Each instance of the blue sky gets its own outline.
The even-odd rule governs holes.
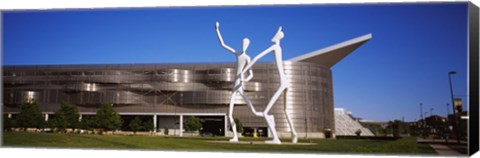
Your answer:
[[[373,33],[373,38],[333,67],[334,97],[335,106],[346,108],[356,116],[369,120],[383,121],[404,118],[408,121],[419,118],[419,103],[423,102],[423,110],[430,114],[430,108],[434,109],[433,114],[445,115],[450,98],[447,72],[454,70],[458,72],[453,78],[455,96],[467,100],[467,3],[419,3],[389,5],[385,4],[273,6],[155,8],[130,9],[101,9],[30,11],[13,11],[3,12],[2,27],[2,59],[3,65],[93,64],[132,63],[176,63],[205,62],[234,62],[235,57],[220,47],[214,29],[215,22],[219,21],[225,42],[237,50],[241,49],[241,40],[247,36],[251,42],[247,53],[253,57],[270,45],[270,39],[281,25],[286,35],[282,42],[284,60],[369,33]],[[271,61],[274,57],[270,55],[262,61]],[[464,110],[467,104],[464,100]]]

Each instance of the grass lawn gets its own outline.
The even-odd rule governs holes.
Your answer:
[[[211,141],[228,141],[228,137],[173,137],[151,136],[126,136],[104,135],[57,134],[53,133],[10,132],[3,134],[3,146],[14,147],[43,147],[66,148],[115,149],[142,149],[165,150],[200,151],[226,151],[249,152],[277,152],[300,153],[345,153],[400,154],[413,154],[436,155],[436,152],[426,144],[417,143],[415,137],[408,137],[395,140],[379,140],[357,139],[300,139],[299,142],[307,142],[318,143],[314,145],[277,145],[255,144],[240,144],[218,143]],[[263,141],[263,138],[240,138],[240,141]],[[281,140],[287,142],[291,140]]]

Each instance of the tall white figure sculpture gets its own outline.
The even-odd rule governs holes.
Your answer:
[[[245,94],[244,91],[244,82],[247,82],[253,78],[253,73],[251,69],[244,69],[246,65],[250,62],[250,57],[245,53],[248,47],[250,42],[248,38],[243,39],[242,51],[238,52],[224,43],[222,36],[219,30],[219,24],[220,23],[216,22],[216,30],[217,36],[223,48],[224,48],[232,53],[236,56],[237,67],[236,72],[236,78],[233,86],[229,108],[229,118],[232,129],[234,134],[232,139],[229,140],[232,142],[238,142],[238,136],[235,122],[233,117],[233,113],[235,97],[237,93],[241,95],[254,114],[259,116],[263,114],[259,112],[256,112],[251,102]],[[248,70],[249,76],[245,78],[244,75]]]
[[[261,58],[271,52],[275,53],[274,54],[275,61],[280,79],[280,86],[274,94],[268,103],[262,115],[265,117],[266,121],[271,132],[273,136],[273,140],[264,142],[270,144],[281,144],[276,131],[275,126],[274,115],[268,115],[268,113],[274,104],[283,92],[287,93],[289,85],[284,70],[283,66],[282,53],[282,49],[280,45],[280,40],[284,38],[284,34],[280,26],[277,32],[272,39],[273,45],[268,48],[255,57],[246,67],[243,71],[244,74],[248,70],[250,70],[253,65]],[[293,123],[289,114],[287,111],[287,99],[285,94],[284,111],[291,131],[292,137],[292,143],[297,143],[297,134],[294,128]]]

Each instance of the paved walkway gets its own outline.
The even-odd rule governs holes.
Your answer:
[[[208,142],[221,143],[238,144],[245,144],[266,145],[264,142],[265,141],[240,141],[236,142],[222,141],[210,141]],[[315,145],[318,143],[299,143],[301,142],[296,143],[288,142],[286,141],[281,143],[284,145]],[[277,144],[266,144],[269,145],[279,145]]]
[[[417,138],[417,142],[421,143],[425,143],[430,145],[440,156],[463,156],[468,156],[465,154],[463,154],[452,149],[446,145],[445,145],[446,143],[444,139],[427,139]],[[448,142],[454,144],[458,143],[457,142],[457,140],[449,139]],[[460,144],[462,144],[466,145],[468,143],[465,141],[460,141]]]
[[[446,143],[445,139],[427,139],[417,138],[417,142],[422,143]],[[455,139],[450,139],[449,138],[448,143],[457,143],[457,140]],[[467,141],[463,140],[462,141],[461,139],[460,144],[467,144]]]
[[[440,144],[429,144],[439,155],[446,156],[468,156],[464,154],[462,154],[454,150],[449,148],[448,146]]]

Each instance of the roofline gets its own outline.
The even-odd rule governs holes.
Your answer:
[[[291,58],[285,61],[296,62],[298,62],[304,60],[330,52],[338,49],[352,45],[359,43],[365,42],[371,39],[372,37],[372,33],[369,33],[343,42],[336,44],[320,49],[295,57]],[[350,53],[352,52],[347,52]],[[340,58],[339,61],[341,60]]]

